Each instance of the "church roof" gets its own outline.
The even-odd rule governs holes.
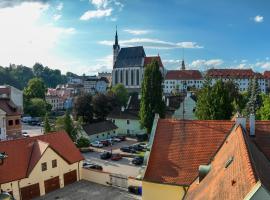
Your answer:
[[[114,68],[118,68],[135,67],[140,67],[144,65],[143,60],[146,55],[143,47],[141,46],[136,46],[138,47],[133,47],[121,48],[121,49],[117,57],[116,61],[114,65]]]

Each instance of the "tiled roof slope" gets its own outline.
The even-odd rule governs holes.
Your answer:
[[[188,190],[185,200],[194,199],[199,200],[210,199],[229,200],[240,199],[244,199],[260,179],[262,183],[269,191],[270,178],[269,174],[270,168],[270,163],[264,155],[259,150],[253,142],[251,138],[243,131],[241,126],[238,126],[229,136],[216,155],[213,160],[210,171],[203,180],[199,184],[198,180],[195,180]],[[225,169],[226,162],[233,157],[233,160],[229,166]]]
[[[86,124],[82,126],[84,130],[87,134],[88,135],[92,135],[108,131],[110,131],[114,130],[118,128],[115,124],[110,121],[102,121],[100,122],[93,123],[89,124]]]
[[[165,80],[199,80],[203,78],[201,72],[198,70],[169,70],[166,75],[165,78]]]
[[[136,46],[138,47],[133,47],[121,48],[121,49],[117,57],[116,61],[114,65],[114,68],[118,68],[135,67],[140,67],[144,65],[143,60],[146,55],[145,54],[144,48],[141,46]]]
[[[144,181],[146,181],[167,184],[182,185],[189,186],[198,175],[198,167],[202,164],[208,164],[230,132],[234,122],[230,121],[219,121],[181,120],[159,119],[152,148],[144,178]]]
[[[7,115],[9,116],[16,115],[20,115],[21,113],[14,103],[9,99],[6,99],[0,98],[0,109],[1,109],[6,112]]]
[[[26,178],[28,174],[28,169],[32,162],[36,162],[37,157],[41,157],[38,149],[43,150],[47,142],[51,148],[70,164],[80,161],[84,159],[83,157],[70,138],[65,132],[55,132],[57,133],[52,133],[44,135],[13,140],[0,142],[0,152],[5,152],[8,154],[8,158],[4,160],[4,164],[0,166],[0,184],[9,182],[15,180]],[[37,141],[43,141],[38,146],[34,147],[35,143],[37,146]],[[32,152],[39,155],[31,155]]]
[[[157,60],[157,61],[159,65],[159,67],[163,67],[162,68],[164,67],[162,62],[160,56],[154,56],[152,57],[145,57],[144,62],[144,67],[145,67],[150,64],[151,64],[152,61]]]
[[[226,78],[253,78],[255,74],[252,69],[209,69],[207,72],[207,76],[214,78],[221,78],[219,77]]]

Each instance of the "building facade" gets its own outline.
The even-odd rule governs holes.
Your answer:
[[[84,159],[67,134],[62,132],[27,138],[17,140],[5,141],[0,142],[0,152],[5,152],[8,156],[4,161],[1,167],[0,186],[1,190],[11,193],[16,199],[27,200],[35,198],[43,195],[77,181],[81,179],[82,160]]]
[[[3,85],[5,86],[0,86],[0,96],[6,95],[7,97],[8,98],[15,104],[20,111],[23,111],[23,91],[20,90],[12,86],[8,85]]]
[[[91,76],[85,79],[83,84],[84,86],[84,92],[87,93],[93,94],[93,95],[97,93],[105,93],[107,90],[109,85],[109,81],[104,77]]]
[[[64,108],[64,99],[61,97],[57,95],[46,95],[45,98],[46,102],[50,104],[52,107],[52,111],[54,111],[63,110]]]
[[[0,141],[5,140],[6,140],[6,112],[0,108]]]

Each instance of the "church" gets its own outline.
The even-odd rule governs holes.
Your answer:
[[[160,56],[146,57],[146,55],[143,46],[130,47],[120,48],[118,41],[118,35],[116,30],[115,38],[115,42],[113,46],[113,60],[112,83],[113,86],[117,84],[123,84],[127,88],[129,92],[140,92],[141,86],[143,80],[144,68],[149,64],[155,59],[158,61],[162,74],[164,74],[164,67],[161,60]]]

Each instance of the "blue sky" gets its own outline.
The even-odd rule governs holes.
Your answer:
[[[80,74],[92,74],[103,71],[110,71],[112,67],[112,43],[114,39],[115,28],[117,24],[120,43],[121,46],[128,46],[143,45],[147,55],[160,55],[166,68],[171,69],[179,68],[183,52],[188,68],[204,70],[212,67],[227,68],[252,68],[256,71],[270,70],[270,1],[266,0],[203,0],[168,0],[164,1],[154,0],[41,0],[34,1],[26,0],[0,0],[0,46],[5,48],[0,48],[0,65],[6,66],[10,63],[21,64],[31,66],[36,62],[40,62],[51,67],[60,69],[64,72],[69,71]]]

